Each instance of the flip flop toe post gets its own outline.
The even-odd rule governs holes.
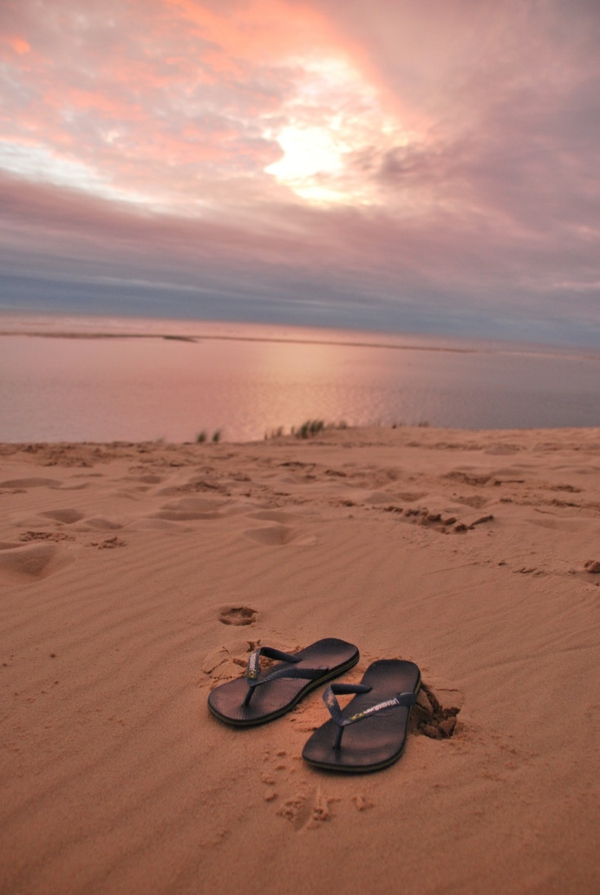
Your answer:
[[[385,768],[399,759],[405,746],[410,710],[416,700],[420,685],[420,670],[414,663],[401,660],[382,660],[371,663],[360,684],[333,684],[326,689],[323,698],[332,718],[314,732],[305,745],[303,752],[304,759],[315,767],[346,772],[367,772]],[[354,698],[342,710],[336,697],[343,694],[353,694]]]
[[[261,647],[250,654],[245,676],[218,686],[209,694],[208,705],[211,712],[222,721],[237,726],[253,726],[270,721],[288,712],[310,691],[354,666],[359,658],[359,651],[354,645],[335,638],[325,638],[293,655],[268,647]],[[277,664],[261,670],[261,657],[277,660]]]

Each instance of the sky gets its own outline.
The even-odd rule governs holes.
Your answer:
[[[253,321],[600,346],[600,3],[596,0],[93,0],[0,0],[0,310]]]

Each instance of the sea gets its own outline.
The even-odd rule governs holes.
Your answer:
[[[424,425],[467,429],[585,427],[600,426],[600,351],[500,342],[259,324],[108,317],[0,315],[0,443],[77,441],[81,442],[146,441],[192,442],[199,438],[238,442],[261,440],[278,431],[288,433],[310,419],[351,426]]]

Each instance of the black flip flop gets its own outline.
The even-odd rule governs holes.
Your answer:
[[[420,670],[414,663],[400,660],[379,660],[369,666],[360,684],[334,684],[326,689],[323,699],[332,716],[332,720],[328,721],[313,733],[305,745],[302,757],[313,766],[324,769],[358,773],[378,770],[389,766],[399,759],[404,748],[411,706],[415,703],[420,685]],[[335,694],[357,694],[342,710]]]
[[[335,638],[327,638],[317,642],[295,654],[288,654],[269,647],[262,647],[251,653],[248,662],[246,676],[223,684],[212,691],[208,698],[208,706],[211,712],[222,721],[237,726],[253,726],[270,721],[288,712],[309,692],[323,683],[351,668],[358,662],[359,652],[356,646]],[[259,665],[261,656],[281,660],[278,664],[261,672]]]

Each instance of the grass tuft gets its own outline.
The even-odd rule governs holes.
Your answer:
[[[204,443],[208,442],[209,438],[209,433],[205,430],[201,430],[197,435],[195,440],[197,444]],[[220,442],[222,435],[222,429],[216,429],[213,433],[210,439],[211,442],[215,444]]]
[[[307,439],[317,435],[328,430],[344,430],[348,428],[348,423],[343,420],[336,423],[326,422],[322,419],[310,419],[305,421],[302,425],[298,427],[292,426],[289,431],[290,435],[300,439]],[[281,426],[269,430],[264,433],[264,440],[268,440],[276,438],[285,437],[286,433],[285,427]]]
[[[325,422],[321,419],[316,419],[314,420],[307,420],[296,430],[292,429],[292,433],[298,438],[305,439],[317,435],[325,429]]]

